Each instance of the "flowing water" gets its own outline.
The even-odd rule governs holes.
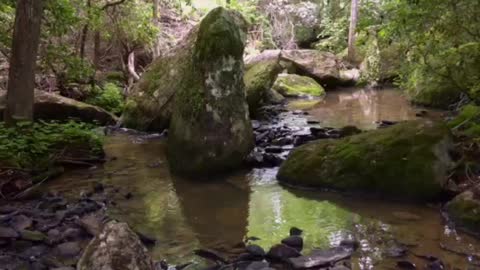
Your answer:
[[[306,249],[325,248],[337,245],[342,239],[355,238],[361,241],[361,247],[354,259],[353,269],[395,269],[395,259],[388,258],[388,254],[394,252],[399,244],[407,245],[411,252],[408,259],[422,266],[426,263],[413,255],[432,255],[440,258],[448,265],[447,269],[480,269],[472,264],[474,258],[446,251],[442,245],[461,253],[480,255],[480,241],[459,233],[444,224],[438,207],[389,202],[351,197],[311,190],[292,190],[280,186],[275,179],[277,168],[242,171],[211,182],[197,182],[172,176],[169,172],[165,154],[166,140],[161,138],[151,139],[123,134],[108,136],[105,147],[109,161],[99,168],[74,171],[51,183],[50,187],[66,193],[77,194],[82,190],[90,189],[98,181],[119,188],[119,194],[133,193],[132,199],[116,199],[117,205],[109,210],[112,216],[129,223],[134,229],[159,240],[152,250],[155,259],[166,259],[171,263],[199,260],[192,256],[193,249],[200,247],[228,251],[247,237],[255,236],[261,239],[255,242],[266,248],[278,242],[287,235],[290,227],[295,226],[304,230]],[[327,94],[326,99],[312,106],[293,102],[291,108],[305,107],[310,113],[309,117],[320,121],[321,125],[334,126],[355,125],[364,129],[374,128],[378,120],[390,120],[395,121],[413,119],[418,110],[411,107],[398,91],[343,90]]]

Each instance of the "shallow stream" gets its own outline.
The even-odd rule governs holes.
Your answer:
[[[171,263],[179,263],[197,259],[192,256],[193,249],[200,247],[228,252],[245,238],[255,236],[262,240],[255,241],[266,249],[288,235],[290,227],[295,226],[304,230],[306,249],[335,246],[343,239],[354,238],[360,240],[361,247],[354,261],[353,269],[395,269],[396,259],[388,257],[398,252],[398,246],[407,246],[410,252],[407,258],[422,267],[427,262],[413,255],[432,255],[440,258],[448,265],[446,269],[480,269],[472,264],[474,258],[447,251],[443,246],[461,253],[480,255],[480,241],[459,233],[445,225],[438,206],[413,205],[351,197],[317,191],[287,189],[277,183],[275,177],[277,168],[241,171],[217,181],[207,182],[197,182],[172,176],[169,172],[165,154],[166,140],[162,138],[151,138],[121,134],[108,136],[105,147],[109,161],[97,168],[73,171],[50,183],[50,187],[66,193],[77,194],[82,190],[90,189],[97,181],[119,188],[122,194],[132,193],[132,198],[116,200],[116,206],[110,209],[112,216],[127,222],[137,230],[160,241],[151,249],[156,260],[165,258]],[[308,119],[320,121],[321,126],[341,127],[347,125],[354,125],[362,129],[375,128],[380,120],[398,121],[414,119],[419,109],[411,107],[398,90],[389,89],[376,91],[347,89],[329,93],[325,99],[312,106],[312,102],[293,102],[288,106],[292,109],[304,109],[309,112]],[[437,112],[428,112],[434,117]]]

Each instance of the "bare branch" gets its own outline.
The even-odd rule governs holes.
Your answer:
[[[107,4],[106,4],[100,9],[104,10],[108,9],[110,7],[116,6],[124,3],[125,2],[127,1],[125,0],[117,0],[119,1],[111,2],[107,2]]]

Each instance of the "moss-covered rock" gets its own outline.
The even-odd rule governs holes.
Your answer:
[[[94,122],[103,125],[111,125],[117,123],[117,118],[116,116],[97,106],[91,105],[55,94],[37,90],[35,91],[34,110],[34,115],[36,119],[51,120],[66,120],[71,119],[76,120],[80,120],[84,122]],[[0,91],[0,120],[2,120],[6,101],[6,91]]]
[[[280,181],[294,185],[304,185],[350,192],[368,193],[393,198],[426,201],[437,199],[443,188],[446,180],[448,168],[453,165],[448,154],[451,146],[449,129],[443,124],[429,121],[413,121],[401,123],[391,127],[363,133],[337,140],[320,140],[309,143],[294,150],[280,168],[278,175]]]
[[[293,96],[295,97],[308,95],[311,96],[322,96],[326,94],[324,88],[313,79],[309,77],[292,74],[279,74],[272,88],[276,91],[284,96]]]
[[[464,192],[458,195],[451,201],[446,205],[446,209],[449,216],[460,228],[475,234],[480,235],[480,184],[477,187],[470,190]]]
[[[243,54],[245,42],[245,35],[238,23],[238,16],[233,12],[220,7],[212,10],[202,21],[199,26],[192,52],[188,69],[184,70],[183,80],[175,95],[169,132],[168,149],[168,157],[171,169],[176,173],[193,175],[212,174],[226,171],[239,167],[253,146],[253,132],[251,127],[245,93],[243,73]]]
[[[272,86],[277,76],[283,69],[279,62],[278,57],[273,59],[268,59],[251,64],[245,72],[244,79],[247,101],[249,108],[250,114],[255,115],[257,111],[262,105],[266,103],[267,92]]]

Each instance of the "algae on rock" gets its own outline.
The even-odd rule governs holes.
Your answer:
[[[215,174],[239,167],[253,146],[253,134],[246,101],[243,77],[243,54],[245,42],[244,26],[237,13],[220,7],[212,10],[200,23],[192,51],[189,68],[185,70],[184,79],[175,96],[169,132],[168,151],[168,157],[170,166],[173,171],[180,174],[195,175]]]
[[[244,79],[247,101],[249,108],[251,114],[254,115],[261,106],[267,102],[267,98],[268,92],[271,88],[277,76],[283,69],[280,63],[278,58],[274,59],[269,59],[265,61],[260,61],[251,65],[245,72]]]
[[[308,95],[311,96],[316,96],[316,97],[325,95],[325,89],[313,79],[309,77],[292,74],[279,74],[272,88],[276,91],[284,96],[293,96],[295,97]]]
[[[448,170],[452,165],[449,153],[451,146],[449,129],[443,124],[429,121],[413,121],[401,123],[391,127],[363,133],[337,140],[317,140],[302,146],[294,150],[280,168],[278,175],[278,180],[294,185],[304,185],[350,192],[358,192],[386,196],[392,198],[425,201],[436,200],[441,193],[447,179]]]

